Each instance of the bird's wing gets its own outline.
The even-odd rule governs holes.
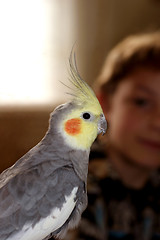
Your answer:
[[[44,176],[43,172],[39,171],[39,167],[33,169],[29,171],[25,171],[18,174],[8,181],[7,184],[0,189],[0,240],[8,240],[19,239],[21,240],[32,239],[32,237],[28,238],[25,234],[28,230],[31,235],[34,231],[37,235],[37,229],[47,229],[41,232],[42,236],[38,235],[37,240],[45,238],[49,234],[62,226],[68,218],[73,210],[76,204],[76,195],[78,188],[78,183],[79,179],[71,167],[64,167],[57,169],[53,172],[51,172],[48,176]],[[52,230],[50,229],[52,224]],[[34,240],[37,238],[34,236]],[[43,168],[41,165],[41,169]]]

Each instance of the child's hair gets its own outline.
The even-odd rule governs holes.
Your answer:
[[[130,36],[125,39],[121,42],[115,47],[110,52],[107,57],[101,73],[98,78],[96,82],[95,87],[96,92],[100,91],[104,91],[110,93],[112,93],[116,88],[116,87],[121,80],[123,78],[129,73],[137,67],[149,67],[155,69],[160,70],[160,31],[155,33],[144,34],[138,35]]]

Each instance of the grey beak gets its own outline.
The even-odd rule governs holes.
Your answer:
[[[104,114],[101,114],[100,118],[98,122],[98,134],[102,133],[103,136],[106,132],[107,128],[107,124]]]

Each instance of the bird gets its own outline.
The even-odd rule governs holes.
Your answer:
[[[79,223],[82,212],[87,208],[87,182],[88,166],[90,150],[92,144],[100,133],[103,135],[106,131],[107,127],[107,123],[101,106],[93,90],[81,77],[77,68],[75,53],[71,53],[69,60],[69,79],[71,83],[70,91],[71,100],[56,107],[50,115],[48,130],[40,142],[19,159],[14,165],[3,171],[0,175],[0,240],[46,240],[52,237],[59,238],[63,238],[69,229],[75,228]]]

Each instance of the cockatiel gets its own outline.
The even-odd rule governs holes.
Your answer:
[[[42,140],[34,147],[22,157],[11,167],[4,171],[0,176],[0,240],[37,240],[48,239],[52,236],[63,238],[68,229],[73,228],[78,224],[82,213],[87,205],[87,192],[86,187],[88,167],[88,163],[90,148],[98,133],[105,133],[106,129],[106,121],[102,110],[97,98],[91,88],[81,78],[76,68],[75,55],[71,54],[70,61],[70,79],[75,89],[72,100],[65,104],[59,106],[51,113],[48,131]]]

